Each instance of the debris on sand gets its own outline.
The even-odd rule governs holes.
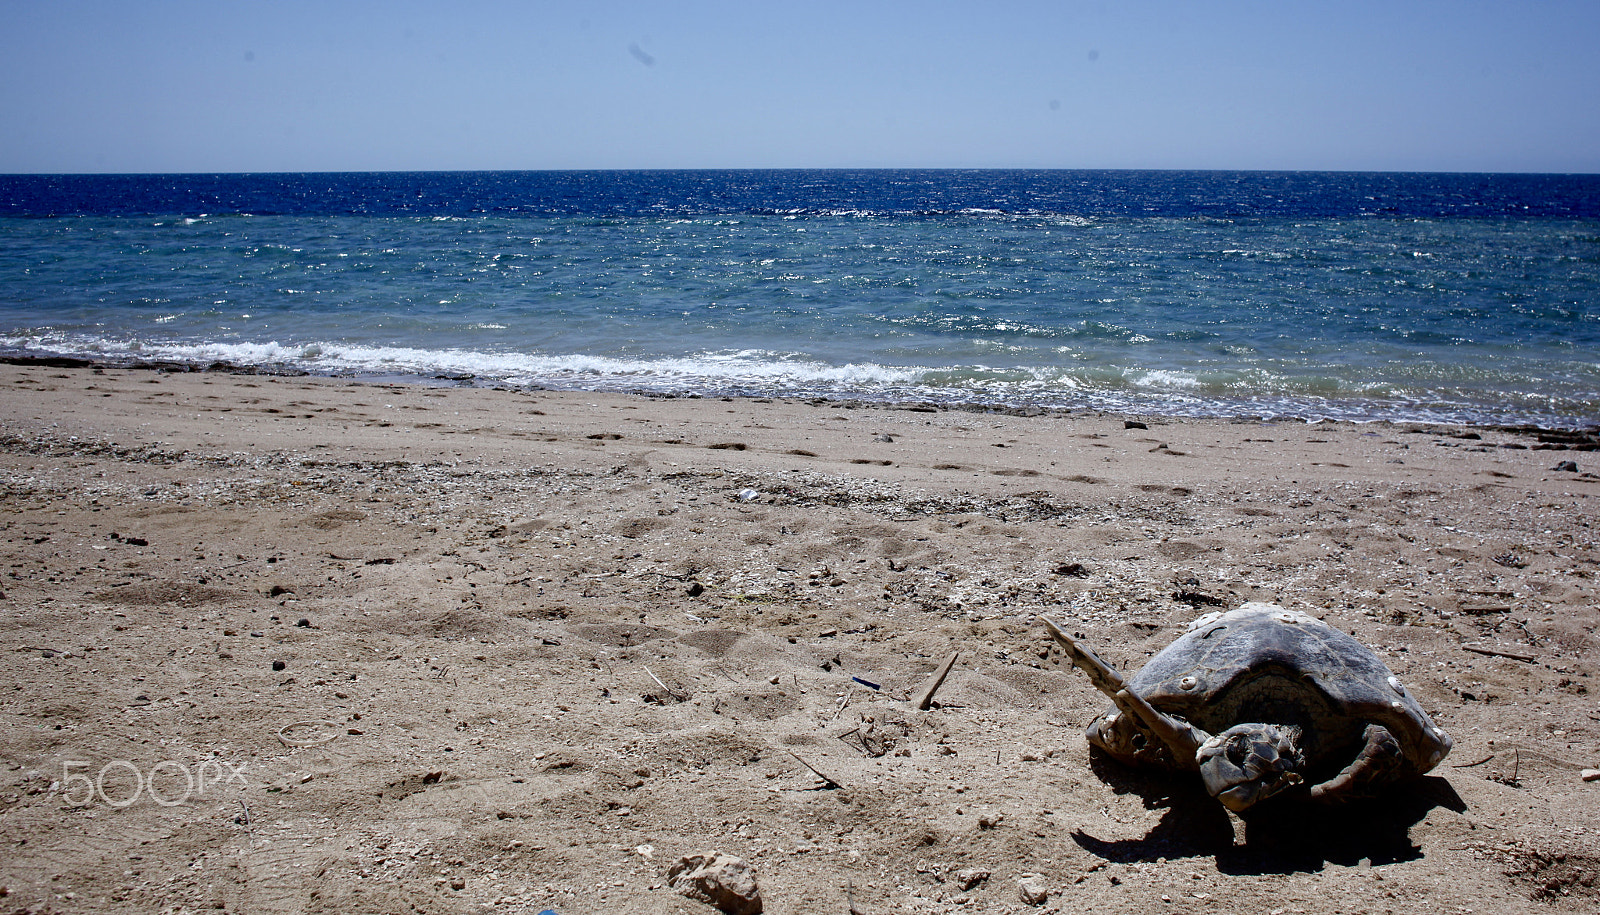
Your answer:
[[[1018,882],[1018,888],[1019,896],[1024,903],[1035,906],[1042,905],[1048,901],[1049,889],[1042,876],[1034,874],[1022,875]]]
[[[763,911],[763,905],[755,874],[746,862],[739,858],[715,852],[710,855],[693,855],[682,858],[669,869],[667,875],[669,886],[677,893],[709,904],[731,915],[757,915]]]

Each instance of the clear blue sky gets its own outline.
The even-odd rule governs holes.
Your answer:
[[[0,173],[607,168],[879,167],[1201,168],[1600,172],[1600,1],[1310,2],[887,0],[520,2],[485,0],[361,2],[282,0],[0,0]]]

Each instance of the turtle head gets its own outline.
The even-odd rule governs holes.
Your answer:
[[[1195,754],[1207,791],[1231,811],[1238,813],[1304,781],[1298,771],[1304,760],[1298,744],[1300,732],[1297,727],[1259,723],[1239,724],[1205,741]]]
[[[1134,764],[1159,765],[1163,763],[1166,749],[1162,741],[1145,726],[1137,716],[1113,708],[1092,722],[1087,729],[1086,735],[1090,743],[1105,751],[1115,758]]]

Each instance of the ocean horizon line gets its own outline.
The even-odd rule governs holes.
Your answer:
[[[49,171],[0,171],[0,178],[99,177],[249,177],[307,175],[444,175],[505,174],[664,174],[687,172],[714,173],[856,173],[860,172],[1027,173],[1192,174],[1403,176],[1486,176],[1600,178],[1600,171],[1478,170],[1418,168],[1234,168],[1212,167],[1062,166],[871,166],[696,166],[472,168],[387,168],[251,169],[141,170]]]

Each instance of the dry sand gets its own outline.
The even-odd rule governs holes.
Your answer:
[[[1540,446],[1532,434],[1377,425],[1226,422],[1041,415],[388,385],[329,379],[9,365],[0,367],[3,718],[0,879],[4,911],[711,913],[663,886],[666,868],[683,855],[723,850],[753,865],[769,912],[1093,912],[1424,913],[1592,911],[1600,904],[1600,786],[1580,776],[1600,763],[1595,527],[1600,456]],[[1105,703],[1049,646],[1037,617],[1048,613],[1130,671],[1205,610],[1263,599],[1318,615],[1374,648],[1458,742],[1444,766],[1379,804],[1343,811],[1232,819],[1188,780],[1141,776],[1089,754],[1081,729]],[[952,651],[961,658],[927,713],[904,701]],[[1043,907],[1021,901],[1017,881],[1035,873],[1052,892]]]

